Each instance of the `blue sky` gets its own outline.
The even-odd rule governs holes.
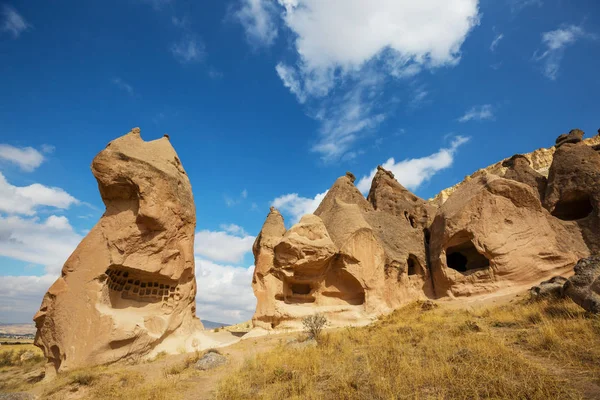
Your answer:
[[[63,262],[104,211],[90,167],[91,160],[109,141],[139,126],[146,141],[168,134],[191,179],[197,208],[197,234],[198,316],[230,323],[249,319],[256,304],[250,286],[252,267],[251,245],[272,203],[279,207],[290,224],[313,209],[336,178],[352,170],[362,191],[367,191],[373,169],[380,163],[394,171],[399,181],[426,199],[484,166],[514,154],[552,145],[556,136],[578,126],[592,136],[600,126],[599,119],[600,4],[594,0],[480,0],[377,1],[357,0],[235,0],[218,2],[173,0],[59,1],[50,2],[0,1],[0,322],[29,322],[45,291],[58,275]]]

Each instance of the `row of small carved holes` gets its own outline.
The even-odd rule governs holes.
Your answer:
[[[139,280],[127,279],[130,274],[126,271],[119,271],[109,270],[107,273],[109,277],[109,287],[111,290],[122,291],[129,291],[133,286],[133,293],[142,296],[165,296],[165,301],[171,291],[171,297],[175,297],[173,295],[175,291],[179,292],[179,288],[174,286],[150,282],[146,283]]]

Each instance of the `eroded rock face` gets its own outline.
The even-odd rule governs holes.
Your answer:
[[[598,314],[600,313],[600,255],[582,259],[577,263],[574,269],[575,273],[564,285],[564,294],[569,297],[587,311]]]
[[[544,200],[544,206],[557,218],[564,221],[571,221],[581,229],[585,240],[592,253],[600,253],[600,154],[591,147],[581,142],[562,144],[555,152],[548,179],[548,183]]]
[[[552,217],[541,205],[537,191],[526,184],[492,175],[483,175],[460,187],[440,208],[431,227],[431,264],[436,296],[468,296],[496,291],[504,288],[530,284],[546,277],[565,272],[571,268],[579,258],[589,253],[579,231]]]
[[[270,214],[257,242],[268,236],[271,241],[255,249],[260,280],[254,283],[258,300],[255,324],[266,328],[297,327],[301,317],[318,312],[325,313],[334,325],[368,321],[411,301],[418,300],[475,296],[502,291],[519,291],[552,276],[568,274],[580,258],[587,257],[600,249],[600,155],[595,147],[600,141],[599,137],[583,140],[583,131],[573,130],[558,138],[554,147],[512,157],[478,172],[432,201],[424,201],[403,187],[390,172],[378,166],[367,199],[354,185],[354,175],[349,173],[337,179],[313,215],[308,215],[286,232],[281,215],[275,211]],[[534,296],[561,295],[564,278],[557,277],[531,289]],[[275,212],[277,229],[268,228]],[[269,287],[268,292],[256,288]]]
[[[50,363],[48,371],[64,371],[89,365],[113,362],[121,359],[141,357],[167,344],[176,337],[182,338],[178,345],[187,349],[199,345],[185,340],[203,327],[195,315],[196,283],[194,273],[194,251],[195,210],[190,181],[167,137],[145,143],[140,136],[140,131],[137,127],[124,136],[113,141],[93,159],[92,167],[106,210],[101,218],[65,263],[61,276],[46,293],[39,311],[34,318],[37,329],[35,344],[43,350]]]
[[[325,313],[332,324],[340,325],[365,323],[410,301],[425,298],[433,293],[427,268],[426,229],[433,207],[404,189],[389,172],[380,168],[374,180],[368,201],[354,185],[354,176],[348,173],[336,181],[313,215],[305,215],[298,224],[286,231],[279,211],[272,209],[255,244],[254,250],[256,265],[253,286],[258,301],[253,325],[268,329],[300,327],[302,318],[317,312]]]
[[[507,168],[507,169],[503,177],[507,179],[511,179],[528,185],[534,189],[538,194],[540,201],[543,201],[547,184],[547,179],[531,167],[531,162],[524,155],[515,155],[502,163],[502,166]]]

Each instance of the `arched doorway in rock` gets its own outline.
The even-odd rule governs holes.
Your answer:
[[[464,274],[474,270],[489,268],[490,262],[486,257],[477,250],[471,240],[467,240],[457,245],[448,247],[446,250],[446,262],[448,267]]]
[[[416,256],[410,253],[407,259],[407,270],[408,276],[423,275],[423,269]]]
[[[568,192],[562,195],[560,200],[556,204],[551,214],[556,217],[562,220],[569,221],[584,219],[592,213],[593,209],[592,199],[589,194],[581,191],[571,191],[573,192]]]

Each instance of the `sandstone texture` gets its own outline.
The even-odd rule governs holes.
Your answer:
[[[254,245],[256,264],[253,286],[258,302],[253,320],[255,327],[266,329],[299,328],[303,317],[322,312],[333,326],[366,323],[408,302],[418,300],[459,298],[527,288],[540,281],[556,276],[531,290],[534,296],[560,296],[565,292],[579,290],[580,303],[589,309],[598,295],[597,271],[576,273],[573,283],[559,276],[569,274],[578,260],[600,251],[600,153],[596,150],[600,137],[584,140],[582,131],[576,129],[559,137],[554,147],[516,155],[477,172],[461,183],[428,201],[421,199],[402,186],[391,172],[378,167],[367,198],[354,186],[354,175],[349,173],[337,179],[313,214],[307,215],[287,230],[282,215],[273,207]]]
[[[255,265],[253,288],[258,300],[256,313],[253,318],[254,326],[267,329],[296,328],[301,327],[301,319],[317,312],[323,313],[333,325],[363,324],[414,299],[424,299],[433,292],[427,267],[426,228],[436,208],[408,191],[398,183],[390,172],[380,168],[375,177],[367,200],[354,185],[354,175],[347,174],[336,181],[313,215],[306,215],[296,224],[286,231],[282,215],[272,208],[254,245]]]
[[[176,153],[167,137],[147,142],[140,137],[140,130],[136,128],[124,136],[113,141],[93,159],[92,167],[106,211],[94,227],[82,241],[64,265],[61,276],[49,289],[34,320],[37,328],[35,344],[43,350],[49,362],[46,374],[125,359],[136,359],[161,350],[172,351],[174,346],[190,350],[201,347],[202,338],[196,335],[203,327],[195,315],[194,234],[196,220],[194,202],[190,182]]]
[[[565,295],[571,298],[575,302],[588,311],[596,314],[600,313],[600,256],[595,256],[580,260],[574,268],[575,274],[564,284],[564,291]]]
[[[440,205],[444,203],[455,190],[470,180],[476,177],[487,173],[497,175],[503,177],[507,169],[504,163],[509,159],[506,159],[499,162],[479,170],[467,177],[461,182],[453,186],[443,190],[429,201],[435,204]],[[553,146],[549,148],[541,148],[529,153],[521,155],[530,161],[531,168],[543,176],[548,177],[550,167],[552,163],[554,154],[558,147]],[[600,134],[587,139],[583,139],[581,142],[593,148],[600,148]]]

